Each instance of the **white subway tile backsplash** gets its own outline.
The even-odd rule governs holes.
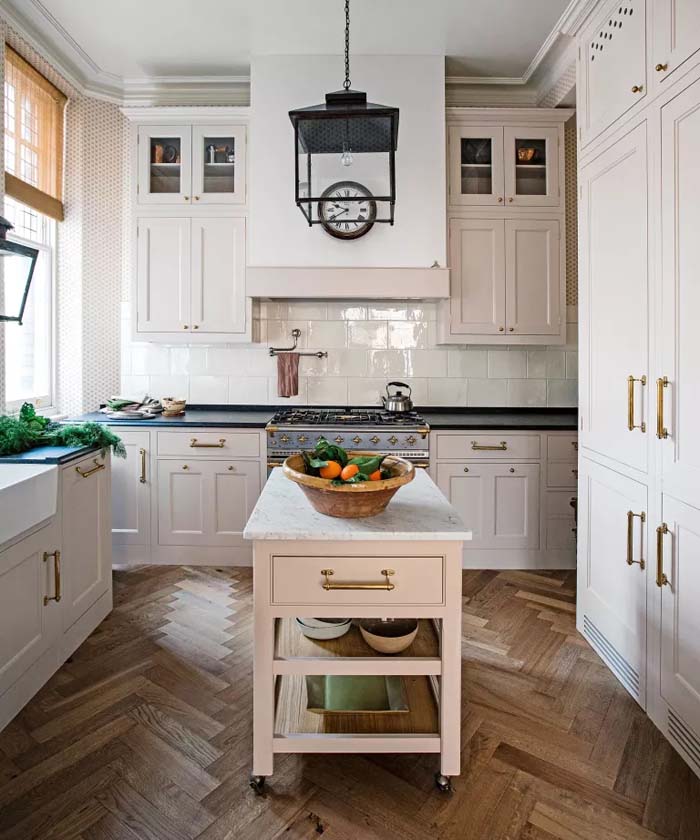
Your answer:
[[[388,344],[389,348],[401,349],[414,348],[427,348],[429,345],[428,322],[416,322],[388,321]]]
[[[298,395],[291,397],[280,397],[278,394],[278,387],[277,376],[268,378],[268,402],[274,405],[279,405],[285,407],[291,405],[304,405],[308,403],[307,379],[300,375],[299,382]]]
[[[467,405],[471,407],[503,407],[507,405],[507,380],[503,379],[470,379],[468,382]]]
[[[263,405],[268,402],[268,378],[257,376],[233,376],[228,378],[228,395],[227,402],[234,405],[238,404]]]
[[[540,350],[527,350],[527,377],[532,379],[545,378],[564,378],[565,374],[565,355],[563,351],[548,350],[544,349]]]
[[[568,351],[566,354],[566,379],[578,379],[578,352]]]
[[[341,302],[332,302],[327,305],[327,316],[329,320],[367,320],[367,307],[351,301]]]
[[[323,321],[328,317],[327,312],[327,305],[324,303],[318,303],[307,301],[293,301],[288,304],[288,311],[287,318],[300,320],[302,319]]]
[[[379,349],[387,347],[388,326],[386,321],[377,322],[365,321],[348,321],[348,347],[353,348]]]
[[[143,375],[122,375],[120,383],[120,396],[131,399],[139,400],[150,393],[150,377]]]
[[[539,407],[547,405],[547,383],[545,379],[517,379],[513,380],[508,380],[507,389],[507,402],[509,406],[516,407]]]
[[[451,349],[447,351],[448,361],[448,370],[447,374],[449,377],[468,378],[487,378],[487,351],[468,348],[459,350]]]
[[[408,351],[384,350],[374,350],[369,352],[369,362],[368,371],[370,376],[381,377],[399,377],[408,375]]]
[[[578,395],[578,380],[572,379],[564,380],[549,380],[547,384],[547,406],[569,407],[577,405]]]
[[[323,405],[330,406],[337,405],[344,406],[347,402],[347,380],[343,377],[324,378],[309,377],[307,382],[308,394],[308,402],[312,405]]]
[[[313,320],[309,322],[308,332],[307,347],[318,350],[324,350],[342,348],[347,347],[347,322],[341,320],[335,321],[319,321]]]
[[[371,320],[406,320],[408,316],[407,312],[407,308],[406,304],[394,303],[379,304],[373,303],[368,306],[368,312],[367,317]]]
[[[372,406],[381,404],[381,395],[385,393],[385,389],[387,382],[385,378],[348,378],[348,404],[352,406]]]
[[[407,375],[414,377],[446,377],[448,374],[448,355],[446,350],[419,350],[405,350],[407,358]]]
[[[183,375],[154,375],[150,377],[150,390],[151,396],[159,399],[164,397],[183,398],[189,400],[189,389],[190,377]]]
[[[488,350],[488,378],[502,378],[506,379],[515,378],[525,378],[527,373],[527,353],[523,350],[496,349],[498,350]]]
[[[223,404],[227,403],[229,394],[229,382],[227,376],[191,376],[189,382],[190,382],[189,393],[189,402],[196,404]]]
[[[432,378],[428,380],[428,400],[429,404],[439,406],[465,406],[467,401],[467,382],[465,381],[453,378]]]
[[[131,373],[135,375],[166,375],[170,373],[170,348],[166,346],[155,344],[141,344],[132,344],[131,355]]]
[[[330,350],[326,361],[326,375],[333,376],[359,377],[367,375],[368,370],[368,353],[364,350]]]

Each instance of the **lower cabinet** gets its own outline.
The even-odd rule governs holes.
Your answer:
[[[122,440],[127,452],[126,459],[112,459],[112,539],[114,545],[150,545],[151,482],[150,471],[150,434],[146,431],[126,431],[112,428]]]
[[[647,578],[650,573],[648,503],[648,491],[645,485],[583,457],[580,463],[578,555],[577,618],[578,628],[642,707],[646,707],[646,600]]]

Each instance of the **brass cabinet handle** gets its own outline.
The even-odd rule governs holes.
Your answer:
[[[325,578],[322,588],[327,591],[336,590],[376,590],[391,591],[395,589],[395,585],[390,581],[390,577],[396,574],[393,569],[382,569],[380,573],[385,577],[385,581],[381,583],[363,582],[349,583],[331,583],[329,578],[334,575],[334,569],[322,569],[321,573]]]
[[[43,603],[46,607],[50,601],[60,602],[61,598],[61,568],[60,564],[61,558],[61,553],[59,549],[52,552],[43,552],[43,561],[47,562],[50,556],[54,558],[54,585],[55,593],[53,597],[44,596]]]
[[[655,67],[656,72],[665,72],[668,68],[668,63],[657,63]]]
[[[635,93],[639,93],[643,92],[644,86],[642,85],[635,85],[631,88],[631,92]]]
[[[656,585],[660,588],[669,583],[667,576],[663,570],[663,548],[664,536],[669,533],[669,529],[667,523],[663,523],[656,529],[657,537],[657,562]]]
[[[642,527],[642,538],[643,536],[643,526],[646,521],[646,515],[644,511],[638,514],[630,510],[627,513],[627,564],[630,566],[639,563],[641,571],[645,569],[645,560],[641,555],[639,561],[633,560],[634,530],[634,518],[639,516]]]
[[[139,479],[139,483],[146,484],[146,448],[140,448],[139,451],[141,462],[141,471]]]
[[[200,443],[197,438],[192,438],[190,442],[190,448],[224,448],[227,439],[223,438],[219,439],[218,443]]]
[[[94,467],[86,471],[84,471],[78,466],[75,467],[75,471],[83,478],[87,478],[96,473],[100,471],[105,469],[105,464],[100,462],[99,462],[97,458],[93,459]]]
[[[499,328],[499,332],[504,332],[505,330],[506,329],[502,326],[500,327]]]
[[[664,376],[657,379],[657,438],[662,439],[668,438],[668,430],[664,425],[664,390],[669,384],[668,377]]]
[[[635,420],[634,389],[635,382],[639,382],[643,386],[647,384],[647,379],[645,375],[639,378],[629,375],[628,380],[628,430],[631,431],[638,428],[642,433],[646,433],[646,424],[643,420],[640,424],[635,425]]]
[[[187,201],[189,200],[189,196],[185,195],[184,194],[183,198],[186,202]]]
[[[504,200],[502,196],[499,196],[498,199],[498,203],[503,203],[503,199]]]
[[[501,441],[499,445],[481,445],[476,441],[472,441],[471,446],[472,450],[477,451],[506,451],[508,447],[506,441]]]

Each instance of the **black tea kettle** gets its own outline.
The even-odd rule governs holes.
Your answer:
[[[401,413],[410,412],[413,407],[413,403],[411,399],[411,387],[407,384],[402,382],[394,381],[388,383],[386,387],[387,396],[382,396],[383,404],[386,410],[391,413]],[[397,390],[392,394],[389,390],[392,386],[409,389],[406,396],[401,390]]]

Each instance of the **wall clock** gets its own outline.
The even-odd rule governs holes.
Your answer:
[[[347,240],[356,239],[366,234],[372,227],[376,218],[377,206],[370,191],[360,183],[353,181],[340,181],[329,186],[322,194],[318,207],[319,219],[326,232],[337,238]]]

